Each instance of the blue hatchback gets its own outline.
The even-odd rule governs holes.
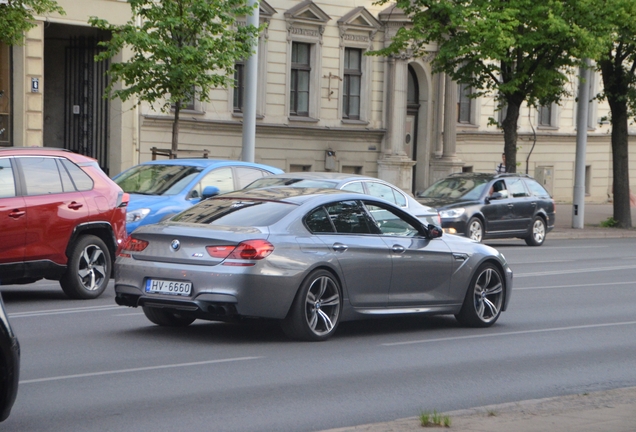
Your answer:
[[[127,229],[128,235],[141,225],[156,223],[170,217],[211,196],[240,189],[257,179],[273,174],[284,173],[281,169],[265,165],[237,161],[205,159],[174,159],[146,162],[131,168],[112,178],[124,191],[130,194],[130,200],[127,207]]]

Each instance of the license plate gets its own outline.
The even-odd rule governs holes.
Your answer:
[[[151,293],[156,293],[176,295],[188,296],[191,294],[192,282],[174,281],[151,279],[147,279],[145,289],[146,292]]]

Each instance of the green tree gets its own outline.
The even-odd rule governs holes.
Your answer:
[[[457,82],[470,85],[473,97],[492,95],[497,101],[499,109],[506,108],[506,114],[502,124],[507,171],[516,173],[517,130],[520,108],[523,102],[533,107],[560,101],[567,93],[568,73],[585,58],[601,48],[597,37],[577,23],[591,19],[590,15],[599,8],[593,0],[397,0],[397,7],[403,10],[411,20],[411,25],[400,29],[388,47],[373,53],[377,55],[392,55],[406,50],[419,57],[430,51],[438,51],[433,62],[433,71],[447,73]],[[378,4],[385,4],[391,0],[380,0]]]
[[[606,38],[605,48],[597,58],[597,66],[601,73],[604,89],[600,97],[606,99],[610,107],[612,130],[611,136],[613,179],[613,219],[617,221],[617,226],[623,228],[632,228],[631,217],[629,181],[628,128],[628,120],[636,118],[636,26],[636,0],[604,0],[596,6],[604,12],[592,24],[592,29]]]
[[[126,61],[112,63],[108,72],[111,78],[107,91],[107,96],[125,101],[136,95],[136,103],[147,102],[154,108],[157,103],[161,111],[168,112],[174,107],[174,116],[172,132],[172,151],[174,156],[178,148],[179,116],[183,104],[196,98],[201,101],[209,101],[209,93],[213,88],[230,86],[236,61],[248,57],[253,51],[253,44],[259,29],[253,26],[240,25],[236,18],[252,14],[254,9],[248,5],[246,0],[129,0],[133,16],[125,25],[112,25],[102,19],[91,17],[89,21],[92,26],[111,32],[112,37],[109,41],[100,43],[106,50],[96,57],[97,61],[112,58],[127,48],[133,52],[131,58]],[[116,82],[122,82],[122,88],[115,88]]]
[[[36,26],[34,15],[42,15],[55,12],[61,15],[65,14],[64,10],[53,0],[0,0],[0,42],[10,46],[15,45],[19,45],[23,43],[25,32]]]

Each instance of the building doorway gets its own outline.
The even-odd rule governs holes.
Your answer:
[[[420,105],[419,98],[419,85],[417,77],[413,67],[409,65],[408,70],[407,106],[406,126],[405,151],[408,157],[417,162],[418,150],[417,146],[418,128],[418,117]],[[412,166],[412,191],[415,192],[417,183],[417,163]]]

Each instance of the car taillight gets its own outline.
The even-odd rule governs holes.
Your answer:
[[[128,252],[140,252],[144,250],[148,246],[149,242],[144,240],[139,239],[129,236],[126,240],[122,246],[120,250],[119,256],[126,257],[132,257]]]
[[[273,252],[274,246],[266,240],[247,240],[249,241],[244,241],[235,246],[219,245],[221,246],[210,246],[206,247],[207,252],[214,258],[234,260],[260,260],[265,258]],[[255,263],[245,263],[227,262],[223,265],[236,265],[240,266],[245,265],[252,265]]]
[[[127,207],[128,203],[129,203],[130,197],[128,193],[123,192],[118,194],[117,205],[118,209],[119,208]]]
[[[224,259],[235,249],[235,245],[221,245],[219,246],[207,246],[206,249],[210,256],[214,257],[212,258]]]

